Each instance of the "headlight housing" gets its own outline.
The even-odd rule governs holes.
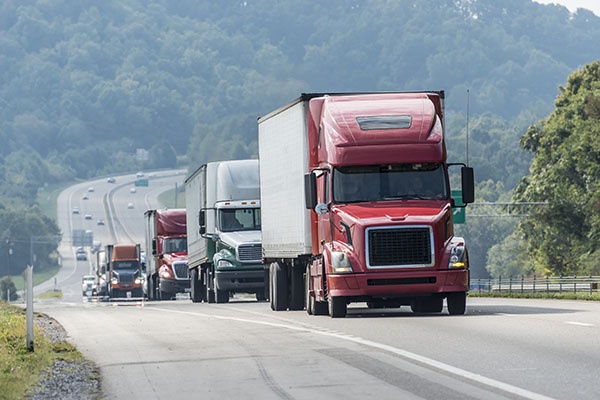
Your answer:
[[[466,247],[464,241],[459,243],[451,244],[449,261],[448,265],[448,269],[464,269],[468,267],[466,257]]]
[[[332,272],[337,274],[354,273],[349,259],[346,253],[342,252],[335,251],[331,253],[331,258],[330,260],[331,264]]]
[[[217,267],[221,268],[226,267],[234,267],[233,263],[228,260],[224,259],[219,259],[217,262]]]

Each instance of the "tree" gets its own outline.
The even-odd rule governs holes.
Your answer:
[[[522,180],[514,195],[515,201],[548,202],[548,206],[534,209],[530,217],[522,221],[519,228],[528,245],[528,252],[533,258],[536,270],[544,269],[554,274],[600,274],[599,250],[600,228],[600,114],[600,62],[594,62],[568,76],[567,85],[561,88],[555,103],[555,109],[548,118],[531,127],[521,139],[521,146],[534,155],[530,176]]]

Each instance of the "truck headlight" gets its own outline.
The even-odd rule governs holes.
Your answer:
[[[136,279],[135,277],[134,284],[137,285],[141,285],[143,283],[143,279],[139,277],[137,277]]]
[[[467,267],[466,262],[466,248],[463,241],[460,243],[451,245],[449,262],[448,269],[463,269]]]
[[[112,277],[114,278],[111,278],[111,284],[115,285],[116,284],[118,283],[118,279],[116,277]]]
[[[342,252],[331,252],[331,265],[333,273],[343,274],[344,273],[354,273],[349,259],[346,253]]]
[[[221,259],[217,261],[217,267],[221,267],[219,268],[226,267],[234,267],[234,265],[229,261],[225,259]]]

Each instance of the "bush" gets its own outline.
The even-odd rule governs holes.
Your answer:
[[[6,277],[0,280],[0,300],[7,301],[14,301],[18,299],[17,289],[14,283],[10,277]],[[10,290],[10,299],[7,298],[8,293]]]

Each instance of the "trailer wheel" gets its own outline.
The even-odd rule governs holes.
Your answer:
[[[276,262],[270,263],[270,299],[271,309],[275,311],[283,311],[288,309],[288,279],[287,274],[288,270],[287,265]]]
[[[304,299],[305,292],[304,271],[300,268],[291,268],[291,290],[289,304],[289,310],[304,310],[305,297]]]
[[[466,310],[466,292],[455,292],[453,293],[449,293],[446,300],[447,304],[448,311],[450,315],[463,315]]]
[[[190,288],[191,292],[190,295],[192,302],[196,303],[197,302],[201,302],[203,297],[202,288],[201,282],[199,278],[198,268],[195,268],[190,271]]]
[[[328,307],[329,315],[333,318],[345,318],[347,311],[347,307],[346,298],[341,296],[336,297],[328,297]]]

